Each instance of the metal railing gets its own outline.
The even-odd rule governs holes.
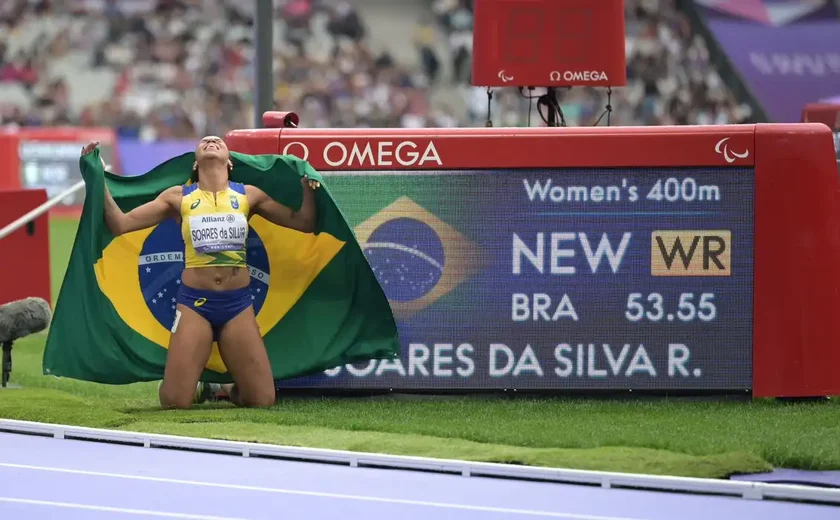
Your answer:
[[[86,182],[80,181],[68,189],[45,202],[4,227],[0,231],[0,239],[2,239],[26,225],[39,217],[61,202],[65,198],[84,188]]]

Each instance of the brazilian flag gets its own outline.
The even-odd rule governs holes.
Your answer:
[[[98,149],[80,159],[81,174],[86,182],[86,195],[79,227],[48,335],[43,362],[44,374],[109,384],[122,384],[162,379],[183,264],[184,247],[179,225],[171,219],[151,228],[113,238],[104,222],[104,194],[105,184],[124,213],[149,201],[171,186],[188,183],[195,154],[180,155],[137,177],[121,177],[103,171]],[[293,156],[261,155],[255,156],[231,152],[233,181],[257,186],[283,205],[299,209],[303,195],[300,181],[303,174],[323,183],[315,193],[318,215],[316,233],[308,234],[277,226],[256,215],[250,219],[247,259],[251,275],[252,296],[257,320],[269,355],[275,380],[311,374],[348,363],[398,357],[400,352],[395,321],[388,302],[354,234],[320,176],[308,163]],[[232,382],[215,343],[201,380],[220,383]]]

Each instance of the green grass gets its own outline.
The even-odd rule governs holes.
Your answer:
[[[791,405],[762,400],[749,403],[675,400],[494,399],[482,398],[453,398],[285,399],[269,410],[242,410],[226,404],[206,404],[187,411],[160,411],[156,398],[156,382],[112,387],[40,375],[44,337],[43,333],[16,343],[13,381],[24,388],[0,390],[0,417],[159,433],[350,450],[572,468],[718,478],[733,474],[768,470],[774,466],[807,469],[840,469],[840,406],[837,402]],[[51,231],[55,297],[76,229],[74,222],[55,221]]]

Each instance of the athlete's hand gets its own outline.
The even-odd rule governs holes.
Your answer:
[[[92,141],[82,148],[81,155],[84,156],[90,153],[99,146],[100,143],[97,141]]]
[[[306,186],[307,185],[312,189],[314,190],[320,187],[320,182],[315,180],[310,180],[307,175],[304,175],[301,180],[302,185]]]
[[[90,141],[87,145],[83,147],[81,152],[81,156],[84,156],[90,153],[94,150],[100,145],[99,141]],[[101,163],[104,171],[110,169],[110,166],[105,163],[104,158],[100,156]]]

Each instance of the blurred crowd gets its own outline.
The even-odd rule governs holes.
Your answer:
[[[150,140],[190,138],[253,126],[253,0],[1,0],[0,5],[0,125],[39,126],[70,124],[116,128],[120,136]],[[471,87],[472,0],[420,0],[429,15],[413,20],[415,34],[405,34],[405,41],[416,53],[416,60],[399,60],[390,50],[395,42],[375,42],[377,29],[369,27],[358,0],[275,0],[274,53],[275,107],[297,111],[306,127],[377,127],[484,126],[488,108],[486,88]],[[671,0],[625,0],[628,87],[612,89],[613,125],[710,124],[749,121],[750,111],[735,100],[710,62],[706,45]],[[514,89],[495,89],[490,112],[495,126],[541,125],[533,104]],[[605,89],[575,88],[561,93],[561,104],[568,125],[594,124],[607,101]]]

